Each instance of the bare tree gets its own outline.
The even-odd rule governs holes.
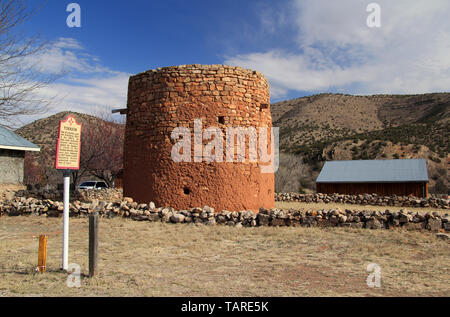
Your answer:
[[[40,40],[38,36],[27,38],[18,33],[18,28],[36,12],[27,10],[23,0],[0,0],[0,125],[9,128],[16,126],[20,116],[40,113],[44,112],[49,102],[40,97],[37,92],[54,79],[44,75],[38,70],[37,65],[34,65],[29,62],[29,57],[38,54],[45,48],[46,43]]]
[[[29,185],[40,184],[44,182],[45,176],[44,168],[29,151],[25,153],[24,164],[24,181],[23,179],[24,184]]]
[[[113,184],[114,180],[123,167],[123,153],[124,131],[124,125],[108,121],[100,120],[95,123],[85,123],[82,128],[80,163],[79,170],[72,172],[72,181],[75,186],[79,183],[82,177],[88,175],[94,176],[104,181],[110,188]],[[101,117],[108,119],[103,115],[98,115]]]
[[[307,165],[303,164],[301,156],[285,153],[280,153],[280,165],[278,170],[275,174],[275,188],[276,192],[302,192],[306,189],[313,189],[305,186],[306,180],[311,179],[311,173],[310,169]],[[308,187],[312,187],[313,182],[311,181]]]
[[[54,167],[54,162],[56,154],[56,150],[54,147],[50,147],[43,145],[40,152],[25,152],[24,169],[24,184],[33,184],[47,185],[56,184],[60,180],[60,176],[58,172]]]
[[[87,162],[87,166],[89,173],[105,181],[109,187],[112,187],[114,180],[123,167],[123,153],[124,131],[124,126],[109,122],[103,121],[97,128],[96,130],[91,130],[92,136],[88,139],[92,146],[97,148],[95,155]]]

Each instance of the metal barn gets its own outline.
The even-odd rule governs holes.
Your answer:
[[[317,192],[329,194],[335,193],[342,194],[356,194],[373,193],[384,196],[395,195],[422,197],[428,197],[428,176],[425,159],[396,159],[394,160],[363,160],[341,161],[329,161],[325,163],[316,181],[316,188]]]

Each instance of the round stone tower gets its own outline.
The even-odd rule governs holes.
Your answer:
[[[272,125],[268,82],[261,73],[237,67],[218,65],[182,65],[151,70],[131,77],[129,81],[126,130],[124,149],[124,167],[123,184],[124,196],[132,197],[136,201],[146,203],[153,201],[158,206],[170,206],[180,210],[195,207],[211,206],[218,212],[225,210],[235,211],[246,210],[258,211],[260,207],[274,208],[274,173],[262,173],[261,167],[269,165],[266,160],[261,160],[260,149],[261,137],[260,128],[267,128],[265,150],[270,155],[272,139],[270,133]],[[243,138],[246,152],[244,161],[237,156],[239,137],[229,135],[229,128],[241,128],[256,131],[258,135],[258,151],[257,159],[250,160],[249,150],[252,143],[248,134]],[[203,132],[212,127],[223,134],[223,140],[217,135],[196,134],[200,123]],[[221,156],[220,147],[216,147],[205,155],[206,146],[215,140],[217,145],[222,144],[223,154]],[[181,133],[173,133],[179,129],[188,134],[189,138],[180,138]],[[184,160],[174,159],[174,152],[183,155]],[[233,150],[230,160],[227,156],[229,148]],[[186,146],[179,150],[181,139]],[[233,146],[227,148],[227,137]],[[207,159],[215,156],[216,160]]]

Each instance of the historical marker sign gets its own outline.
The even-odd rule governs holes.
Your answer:
[[[63,209],[63,246],[62,255],[63,253],[62,266],[62,270],[68,270],[69,242],[69,222],[70,178],[71,170],[78,170],[79,168],[81,144],[81,124],[77,123],[75,118],[70,115],[65,120],[60,120],[55,165],[57,169],[63,170],[64,182]]]
[[[65,120],[60,121],[56,157],[56,169],[73,170],[79,170],[80,155],[81,145],[80,147],[81,139],[81,124],[77,123],[75,118],[69,115]]]

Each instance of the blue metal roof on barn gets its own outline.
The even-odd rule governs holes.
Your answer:
[[[3,149],[21,150],[26,151],[40,151],[40,148],[36,145],[7,129],[2,127],[0,127],[0,148]]]
[[[329,161],[325,163],[316,181],[318,183],[386,183],[409,182],[428,182],[428,176],[425,159],[398,159],[394,160],[363,160],[341,161]]]

